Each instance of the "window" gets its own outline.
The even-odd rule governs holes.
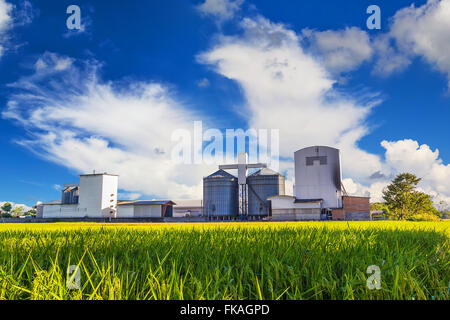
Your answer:
[[[312,157],[306,157],[306,165],[308,166],[313,166],[315,161],[319,161],[320,165],[327,165],[327,156],[316,156]]]

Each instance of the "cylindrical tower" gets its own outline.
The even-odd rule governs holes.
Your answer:
[[[209,176],[208,176],[203,179],[203,201],[204,209],[203,215],[211,217],[216,216],[236,216],[239,211],[239,195],[238,182],[236,177],[223,170],[219,170]]]
[[[263,168],[254,173],[247,178],[248,190],[248,215],[270,215],[270,201],[266,198],[276,195],[285,195],[285,177],[279,173],[267,168]]]
[[[342,207],[341,169],[340,162],[340,151],[334,148],[325,146],[314,146],[299,150],[294,153],[295,167],[295,196],[299,199],[323,199],[323,208],[338,208]]]

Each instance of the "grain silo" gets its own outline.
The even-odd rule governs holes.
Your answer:
[[[334,148],[325,146],[314,146],[299,150],[294,153],[295,165],[295,197],[298,199],[323,199],[322,208],[342,208],[341,168],[340,163],[340,151]]]
[[[203,215],[209,217],[237,216],[239,211],[239,191],[237,178],[229,173],[221,169],[203,179],[203,197],[204,207]]]
[[[248,216],[266,216],[270,215],[270,201],[266,199],[271,196],[280,195],[285,195],[285,177],[279,173],[267,168],[263,168],[250,175],[247,179],[248,191]]]
[[[79,199],[79,189],[78,185],[68,185],[67,187],[66,185],[62,191],[61,204],[77,204]]]

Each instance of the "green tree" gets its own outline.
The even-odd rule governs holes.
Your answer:
[[[409,217],[416,215],[423,215],[427,216],[432,215],[439,217],[442,215],[435,207],[431,198],[431,196],[422,192],[414,191],[412,193],[407,206],[408,214]]]
[[[7,202],[6,203],[5,202],[1,208],[1,215],[3,218],[3,212],[5,212],[8,216],[10,211],[11,211],[12,207],[11,203]]]
[[[24,208],[22,207],[16,206],[12,211],[12,215],[15,216],[19,216],[23,215],[24,211]]]
[[[407,213],[408,205],[411,201],[412,194],[417,186],[421,179],[417,177],[413,174],[407,173],[402,173],[397,175],[395,179],[383,190],[383,199],[390,209],[392,215],[396,218],[400,220],[404,219]]]
[[[32,209],[30,210],[29,210],[26,212],[25,213],[26,216],[36,216],[36,210]]]
[[[402,173],[397,175],[393,181],[383,190],[383,198],[388,208],[388,213],[393,217],[400,220],[409,219],[417,215],[427,215],[440,216],[439,211],[434,206],[430,195],[415,190],[421,179],[410,173]]]

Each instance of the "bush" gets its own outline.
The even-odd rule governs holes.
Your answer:
[[[440,219],[438,216],[431,214],[418,214],[409,218],[408,220],[413,221],[440,221]]]

